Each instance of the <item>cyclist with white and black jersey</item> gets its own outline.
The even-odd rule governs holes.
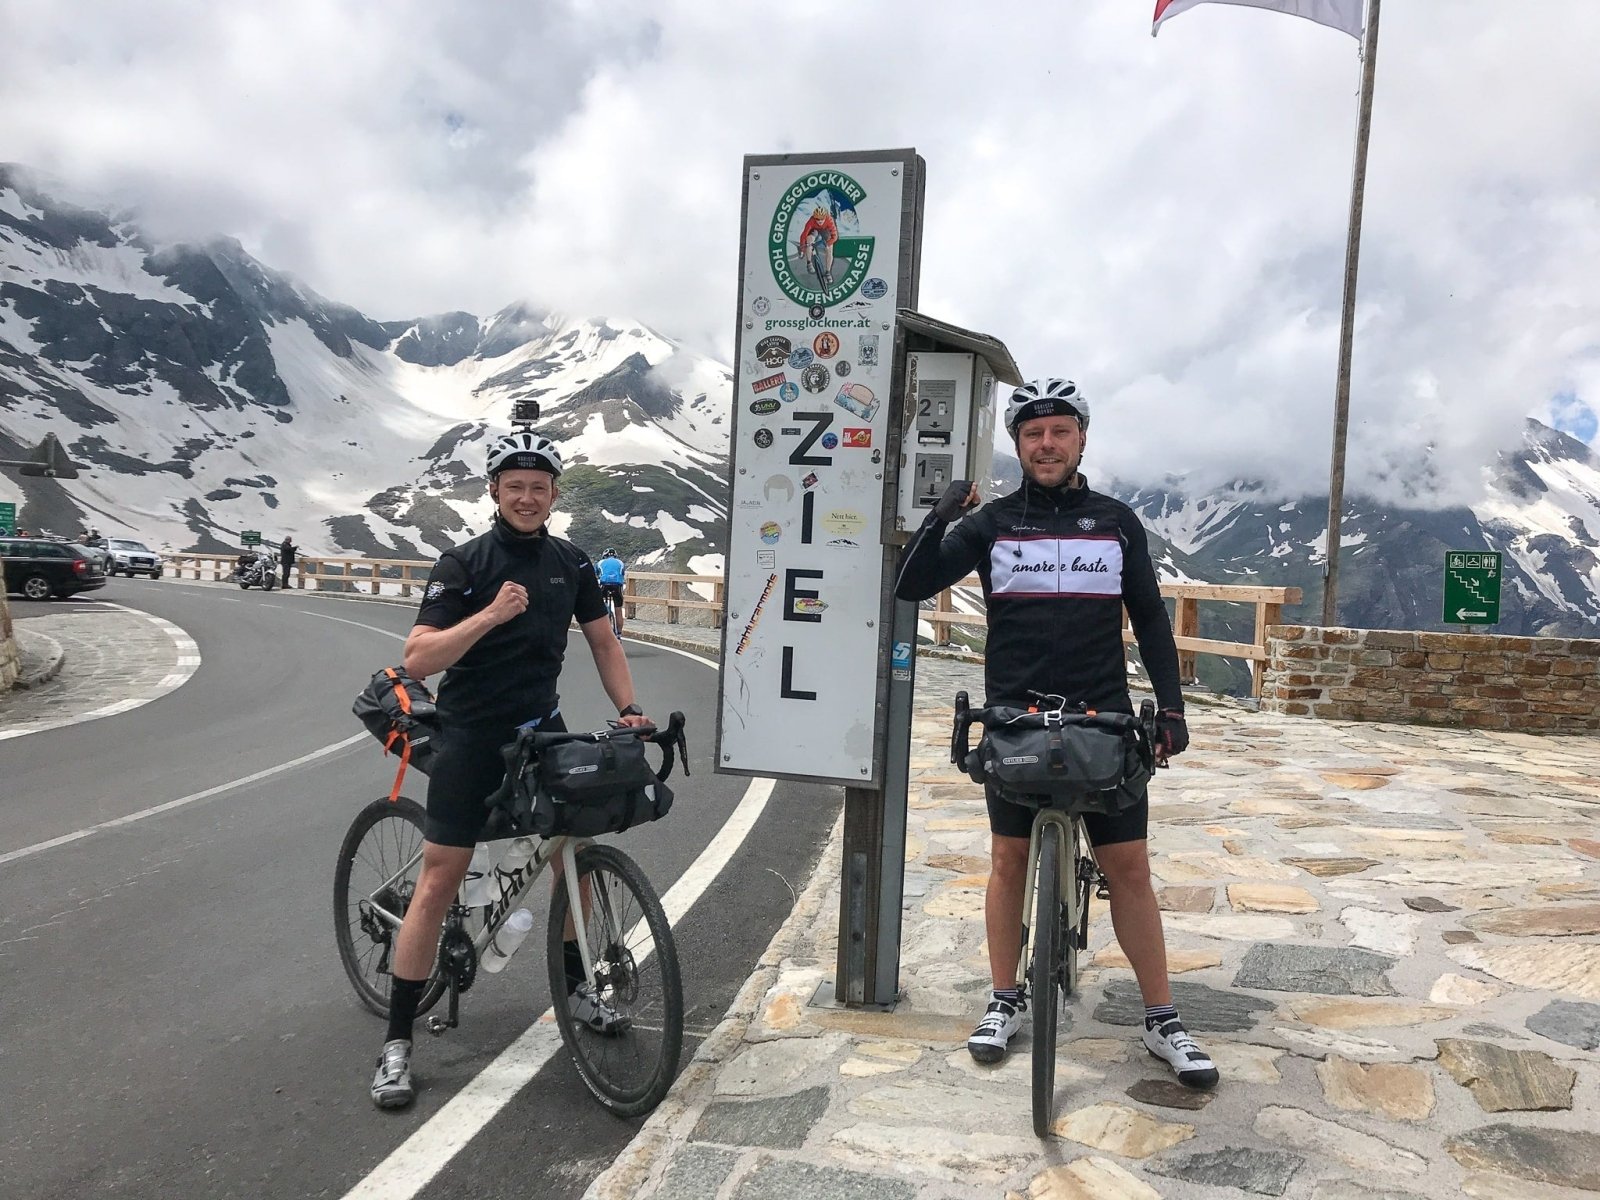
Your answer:
[[[1091,489],[1079,470],[1089,421],[1088,403],[1074,383],[1060,378],[1026,383],[1013,394],[1004,417],[1025,477],[1019,489],[978,508],[978,490],[965,480],[951,485],[911,541],[896,590],[901,599],[924,600],[977,570],[987,604],[986,704],[1026,707],[1041,693],[1100,710],[1132,713],[1122,635],[1125,606],[1158,703],[1157,754],[1163,758],[1180,753],[1189,745],[1174,639],[1139,518],[1125,503]],[[1114,933],[1136,976],[1147,1009],[1143,1040],[1150,1053],[1168,1062],[1184,1085],[1209,1089],[1219,1080],[1216,1068],[1184,1028],[1173,1005],[1161,917],[1150,876],[1147,845],[1148,801],[1141,783],[1114,815],[1085,814],[1084,825],[1108,884]],[[979,1062],[1000,1062],[1022,1021],[1016,982],[1032,810],[1007,799],[991,784],[985,788],[991,831],[992,870],[986,897],[986,926],[994,991],[967,1046]]]
[[[649,724],[635,700],[633,680],[620,643],[610,630],[593,566],[584,552],[546,528],[563,465],[555,444],[526,430],[499,437],[488,447],[487,474],[496,512],[490,531],[442,554],[430,575],[416,621],[404,647],[404,669],[417,680],[444,670],[437,698],[443,745],[430,769],[421,870],[395,944],[388,1031],[370,1090],[379,1108],[402,1108],[415,1097],[410,1065],[415,1014],[432,968],[443,922],[464,878],[489,814],[484,802],[498,787],[505,771],[499,748],[515,739],[519,725],[563,732],[557,687],[571,621],[576,618],[594,660],[602,685],[625,725]],[[605,1007],[588,994],[576,941],[565,943],[569,1003],[575,1016],[599,1032],[608,1032]]]

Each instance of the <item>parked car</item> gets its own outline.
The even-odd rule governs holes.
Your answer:
[[[110,557],[107,573],[114,576],[120,572],[131,577],[137,574],[147,574],[152,578],[161,578],[163,571],[162,557],[139,541],[120,538],[109,538],[105,544]]]
[[[52,596],[65,597],[80,592],[105,587],[106,576],[89,550],[64,541],[29,538],[0,538],[0,558],[4,562],[6,591],[20,594],[31,600],[45,600]]]

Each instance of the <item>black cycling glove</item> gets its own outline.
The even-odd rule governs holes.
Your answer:
[[[1185,751],[1190,743],[1185,716],[1181,711],[1166,709],[1160,711],[1156,719],[1156,743],[1169,758]]]
[[[972,482],[967,480],[955,480],[949,484],[943,496],[936,502],[933,511],[936,518],[947,523],[954,522],[960,518],[968,506],[968,502],[973,486]]]

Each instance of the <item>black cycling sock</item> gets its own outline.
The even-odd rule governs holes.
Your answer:
[[[1020,990],[1014,987],[1007,989],[994,989],[992,993],[994,999],[1001,1000],[1015,1007],[1020,1003]]]
[[[585,974],[579,946],[577,940],[568,940],[563,942],[563,961],[568,995],[572,995],[585,981]]]
[[[395,976],[392,978],[389,1025],[386,1041],[401,1040],[411,1040],[416,1012],[428,980],[410,980]]]

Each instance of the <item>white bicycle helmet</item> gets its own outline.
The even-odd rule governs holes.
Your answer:
[[[1050,378],[1027,382],[1014,390],[1007,405],[1004,421],[1008,434],[1015,440],[1017,426],[1021,421],[1040,416],[1069,415],[1077,417],[1081,429],[1086,432],[1090,418],[1088,402],[1076,384],[1070,380]]]
[[[533,469],[546,471],[558,477],[564,468],[558,448],[552,441],[531,432],[519,431],[500,436],[489,445],[487,455],[487,475],[492,479],[505,469]]]

